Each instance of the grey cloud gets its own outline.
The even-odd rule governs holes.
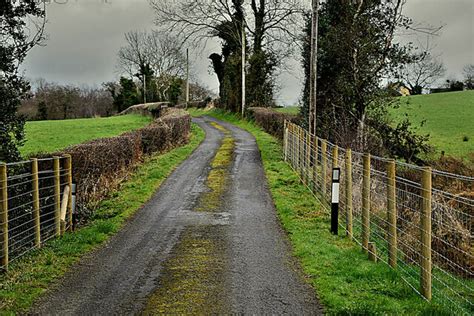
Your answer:
[[[78,84],[97,84],[116,79],[115,66],[117,53],[124,41],[123,33],[132,30],[144,30],[153,28],[153,13],[149,8],[147,0],[60,0],[53,2],[47,6],[48,21],[47,30],[49,37],[46,47],[36,47],[29,55],[23,67],[30,78],[42,77],[51,81]],[[408,0],[405,13],[419,22],[426,22],[433,25],[446,24],[440,37],[436,39],[437,49],[446,65],[450,76],[460,76],[463,65],[474,62],[474,0]],[[277,102],[284,104],[294,104],[298,100],[301,90],[301,71],[297,70],[292,74],[282,73],[277,80],[282,89]],[[218,48],[217,43],[211,42],[194,60],[193,67],[198,79],[215,91],[217,90],[217,81],[214,75],[209,73],[209,63],[207,56]],[[298,68],[299,55],[291,65]],[[60,5],[56,2],[66,2]]]

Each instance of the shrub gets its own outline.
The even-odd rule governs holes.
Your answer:
[[[252,108],[249,108],[250,117],[255,120],[256,124],[263,128],[267,132],[272,135],[280,139],[283,139],[284,127],[284,121],[287,120],[295,123],[299,123],[299,118],[297,115],[277,112],[270,108],[265,108],[256,107]]]

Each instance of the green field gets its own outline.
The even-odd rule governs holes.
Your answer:
[[[26,137],[26,143],[21,149],[22,155],[27,156],[34,153],[43,152],[52,152],[60,150],[72,145],[99,138],[115,136],[128,131],[140,128],[148,124],[152,118],[135,115],[127,115],[125,116],[117,116],[106,118],[98,118],[70,120],[42,121],[27,122],[25,129]]]
[[[464,91],[405,97],[401,98],[401,107],[392,111],[397,119],[403,119],[407,114],[409,119],[415,126],[419,126],[424,120],[424,124],[419,129],[420,134],[430,134],[430,142],[435,148],[438,155],[443,151],[447,155],[466,158],[469,154],[474,152],[474,91]]]
[[[275,110],[278,112],[292,114],[299,114],[300,108],[301,107],[296,106],[292,106],[290,107],[276,108]]]

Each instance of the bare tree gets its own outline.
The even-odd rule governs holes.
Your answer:
[[[466,65],[463,69],[464,81],[466,88],[470,90],[474,89],[474,64],[468,64],[470,65]]]
[[[302,0],[253,0],[249,1],[237,0],[185,0],[181,1],[165,0],[150,0],[150,4],[155,11],[157,24],[166,26],[166,29],[182,36],[184,41],[189,41],[197,45],[205,44],[208,39],[216,37],[222,30],[222,25],[227,24],[227,35],[232,37],[240,43],[242,37],[239,20],[234,18],[234,9],[242,6],[246,29],[251,35],[248,40],[252,43],[254,51],[260,50],[264,47],[276,53],[280,56],[289,56],[292,49],[298,42],[299,31],[303,21],[301,17],[304,6]],[[252,14],[246,16],[244,12],[251,12]]]
[[[168,90],[172,83],[175,79],[184,76],[186,69],[186,57],[182,50],[182,46],[177,38],[164,32],[156,31],[148,32],[132,31],[125,34],[125,37],[127,45],[121,48],[118,54],[118,65],[120,73],[125,73],[132,77],[137,77],[146,91],[154,84],[154,89],[159,95],[159,99],[164,100]]]
[[[119,62],[119,70],[126,73],[132,77],[138,73],[142,72],[145,67],[149,66],[156,77],[165,76],[182,76],[185,71],[185,57],[180,44],[177,38],[158,31],[146,32],[132,31],[125,34],[126,46],[122,47],[118,54]]]
[[[409,63],[403,71],[401,77],[410,90],[410,93],[414,95],[421,94],[423,90],[429,87],[441,77],[445,74],[446,70],[444,64],[438,58],[433,56],[431,52],[427,51],[415,54],[413,62]]]

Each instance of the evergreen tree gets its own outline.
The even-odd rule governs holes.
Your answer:
[[[30,87],[29,83],[18,73],[18,67],[24,60],[30,49],[43,40],[43,24],[39,22],[37,30],[33,29],[36,24],[29,25],[28,21],[44,18],[44,10],[40,8],[40,2],[31,0],[18,1],[2,1],[0,5],[0,110],[0,161],[15,161],[20,159],[20,155],[18,147],[22,145],[24,140],[24,126],[25,122],[24,118],[16,113],[22,99],[26,97]]]

